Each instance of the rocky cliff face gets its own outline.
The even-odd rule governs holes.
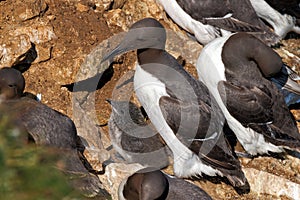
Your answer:
[[[105,100],[115,94],[119,99],[124,97],[124,90],[128,95],[132,90],[132,82],[122,89],[116,86],[131,78],[134,69],[135,57],[133,53],[128,53],[124,56],[119,56],[113,66],[103,74],[104,69],[109,66],[100,65],[101,58],[107,51],[115,46],[122,33],[134,22],[145,17],[153,17],[159,20],[168,30],[167,50],[180,60],[184,61],[186,69],[196,76],[194,65],[197,57],[203,48],[175,24],[171,20],[157,3],[153,0],[73,0],[69,1],[57,0],[25,0],[15,1],[5,0],[0,2],[0,67],[22,65],[27,84],[25,90],[34,94],[42,93],[42,102],[53,108],[70,116],[77,125],[78,131],[86,147],[85,155],[96,172],[103,170],[102,163],[110,158],[115,161],[121,161],[110,147],[107,124],[110,114],[110,107]],[[203,179],[192,181],[200,186],[215,199],[287,199],[292,198],[296,191],[300,192],[300,160],[289,156],[284,160],[280,160],[270,157],[259,157],[254,159],[241,159],[244,168],[251,187],[250,193],[244,194],[238,194],[231,186],[219,181],[207,181]],[[98,176],[115,200],[118,185],[124,177],[139,169],[140,165],[128,165],[115,163],[109,164],[104,174]],[[280,54],[285,62],[294,67],[296,71],[300,71],[300,39],[285,39],[276,51]],[[79,83],[73,83],[95,77],[96,82],[101,76],[102,84],[95,83],[92,79],[91,92],[81,88]],[[292,112],[299,120],[299,114],[296,110]],[[172,173],[172,169],[168,167],[165,171]],[[131,100],[135,101],[134,97],[128,96]]]

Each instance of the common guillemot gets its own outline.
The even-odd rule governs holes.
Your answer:
[[[111,104],[112,110],[108,124],[110,137],[112,144],[115,149],[127,162],[132,163],[139,163],[145,167],[149,167],[157,169],[161,169],[169,164],[168,155],[168,150],[166,146],[163,142],[158,133],[147,124],[140,108],[137,107],[134,103],[126,101],[109,100],[106,100]]]
[[[134,77],[134,88],[137,96],[141,104],[144,108],[150,120],[173,153],[174,163],[174,172],[176,176],[183,177],[188,177],[200,175],[203,173],[212,176],[226,176],[233,186],[244,186],[247,182],[238,160],[233,154],[229,146],[224,137],[223,128],[225,121],[223,114],[215,101],[203,83],[195,79],[188,73],[183,68],[172,56],[165,51],[166,33],[164,27],[156,20],[152,18],[145,18],[133,24],[123,40],[118,46],[102,59],[102,62],[124,52],[137,49],[137,56],[138,60]]]
[[[269,45],[273,45],[279,42],[280,38],[276,34],[272,32],[268,26],[263,23],[257,15],[249,0],[240,1],[234,0],[200,1],[174,0],[167,1],[163,0],[159,0],[159,2],[171,18],[181,27],[187,31],[195,35],[196,39],[201,43],[205,45],[214,39],[218,37],[229,35],[233,32],[245,32],[252,33],[267,44]]]
[[[80,159],[78,155],[77,145],[79,144],[75,125],[71,119],[65,115],[49,107],[34,99],[24,96],[25,80],[21,72],[13,68],[4,67],[0,69],[0,114],[3,116],[7,116],[11,123],[22,130],[26,131],[29,135],[29,138],[33,140],[37,145],[49,147],[56,149],[60,154],[62,160],[65,165],[62,170],[72,178],[71,183],[75,188],[80,190],[84,195],[91,196],[106,194],[98,177],[87,170]]]
[[[260,154],[265,154],[269,152],[283,152],[285,148],[290,148],[298,150],[300,146],[300,136],[295,122],[284,100],[284,96],[272,82],[266,78],[278,73],[282,68],[282,62],[280,57],[269,47],[253,36],[245,33],[238,33],[225,37],[219,38],[206,45],[199,57],[197,63],[197,69],[199,77],[206,85],[215,98],[223,112],[231,129],[233,130],[240,142],[247,152],[253,155]]]
[[[212,198],[203,190],[199,187],[182,179],[176,178],[164,173],[164,172],[157,170],[152,170],[144,169],[137,172],[127,178],[123,180],[119,187],[119,200],[131,200],[154,199],[160,199],[173,200],[177,199],[184,200],[190,200],[194,199],[201,200],[211,200]]]

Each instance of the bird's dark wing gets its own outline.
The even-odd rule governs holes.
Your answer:
[[[188,14],[193,18],[198,21],[200,21],[204,18],[209,17],[222,17],[232,12],[227,1],[222,0],[206,1],[208,0],[202,1],[192,1],[180,0],[176,0],[180,7]]]
[[[295,148],[300,148],[300,135],[299,133],[293,117],[285,103],[283,95],[280,92],[275,85],[270,82],[264,87],[262,86],[245,87],[233,85],[224,81],[219,83],[218,88],[222,98],[230,114],[243,124],[244,126],[252,128],[256,132],[263,134],[266,141],[270,142],[276,145],[280,145]]]
[[[6,112],[11,114],[15,120],[16,120],[25,127],[27,131],[33,138],[35,142],[39,145],[50,145],[54,147],[69,148],[76,148],[76,144],[77,136],[76,128],[73,122],[70,118],[63,114],[54,110],[47,106],[31,98],[24,97],[19,100],[13,101],[9,101],[5,102]]]
[[[218,85],[218,90],[220,94],[223,101],[231,115],[234,117],[244,125],[255,123],[261,124],[265,123],[269,123],[273,121],[273,114],[272,110],[273,102],[271,94],[266,86],[240,86],[229,83],[225,81],[221,81]]]
[[[164,96],[159,99],[159,105],[162,112],[167,123],[174,132],[179,138],[185,140],[181,142],[188,143],[195,138],[199,138],[204,139],[211,135],[206,134],[209,126],[210,116],[210,108],[205,104],[200,102],[199,105],[185,103],[175,98],[171,97]]]
[[[260,133],[264,134],[266,140],[274,144],[279,145],[288,146],[294,148],[300,148],[300,135],[294,118],[292,114],[289,110],[285,103],[284,98],[281,92],[276,88],[275,84],[270,83],[268,86],[272,92],[272,98],[274,103],[272,107],[273,115],[273,119],[272,123],[268,124],[251,124],[250,127],[256,131]]]
[[[177,0],[177,2],[183,10],[187,13],[194,19],[204,24],[207,24],[222,29],[233,32],[247,32],[253,34],[258,38],[265,42],[266,44],[271,45],[278,43],[280,41],[280,37],[279,37],[268,28],[257,15],[249,0],[245,0],[242,4],[239,0],[233,0],[201,1],[193,1]]]
[[[213,26],[218,27],[225,30],[233,32],[259,32],[263,31],[262,28],[261,28],[257,26],[240,20],[233,17],[227,17],[223,18],[205,18],[202,20],[204,24],[208,24]]]
[[[196,20],[201,22],[205,24],[209,24],[229,31],[250,31],[248,32],[257,31],[262,31],[259,27],[264,25],[260,20],[251,4],[249,0],[245,0],[242,4],[239,0],[229,0],[199,1],[195,1],[177,0],[177,2],[183,10]]]

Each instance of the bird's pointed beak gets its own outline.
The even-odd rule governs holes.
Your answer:
[[[284,69],[285,68],[288,75],[291,79],[295,81],[299,81],[300,80],[300,76],[296,73],[298,72],[295,72],[292,68],[285,64],[283,64]]]
[[[120,43],[119,45],[118,45],[110,52],[102,58],[101,63],[106,62],[104,61],[109,60],[110,64],[112,62],[114,57],[121,54],[125,53],[131,50],[135,50],[137,47],[135,40],[137,35],[135,34],[131,34],[129,33],[134,33],[134,31],[129,31],[124,37]]]
[[[101,63],[106,62],[104,61],[109,60],[110,64],[112,62],[114,57],[118,55],[122,54],[130,50],[129,48],[122,47],[125,45],[123,45],[121,46],[122,43],[119,45],[109,53],[102,58]],[[129,50],[127,50],[128,48]]]
[[[101,63],[106,62],[104,61],[109,60],[111,64],[111,61],[112,63],[114,57],[130,51],[133,50],[135,50],[139,48],[144,46],[142,42],[143,41],[135,41],[137,40],[134,36],[129,37],[128,34],[125,37],[117,47],[116,47],[109,53],[103,57]]]
[[[300,80],[300,76],[288,66],[284,64],[282,67],[281,72],[275,76],[269,78],[277,87],[282,93],[285,99],[286,104],[289,106],[293,104],[298,104],[300,101],[300,84],[296,81],[299,81]]]
[[[288,78],[284,85],[283,84],[283,88],[287,89],[289,91],[294,93],[298,95],[300,95],[300,86],[298,82],[296,82],[300,80],[300,76],[288,66],[284,64],[284,66],[283,66],[285,69],[287,73],[288,77]]]

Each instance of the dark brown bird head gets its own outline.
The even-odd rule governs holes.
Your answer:
[[[21,72],[15,69],[7,67],[3,67],[5,68],[0,69],[0,101],[14,99],[19,98],[22,96],[25,86],[25,80]]]

